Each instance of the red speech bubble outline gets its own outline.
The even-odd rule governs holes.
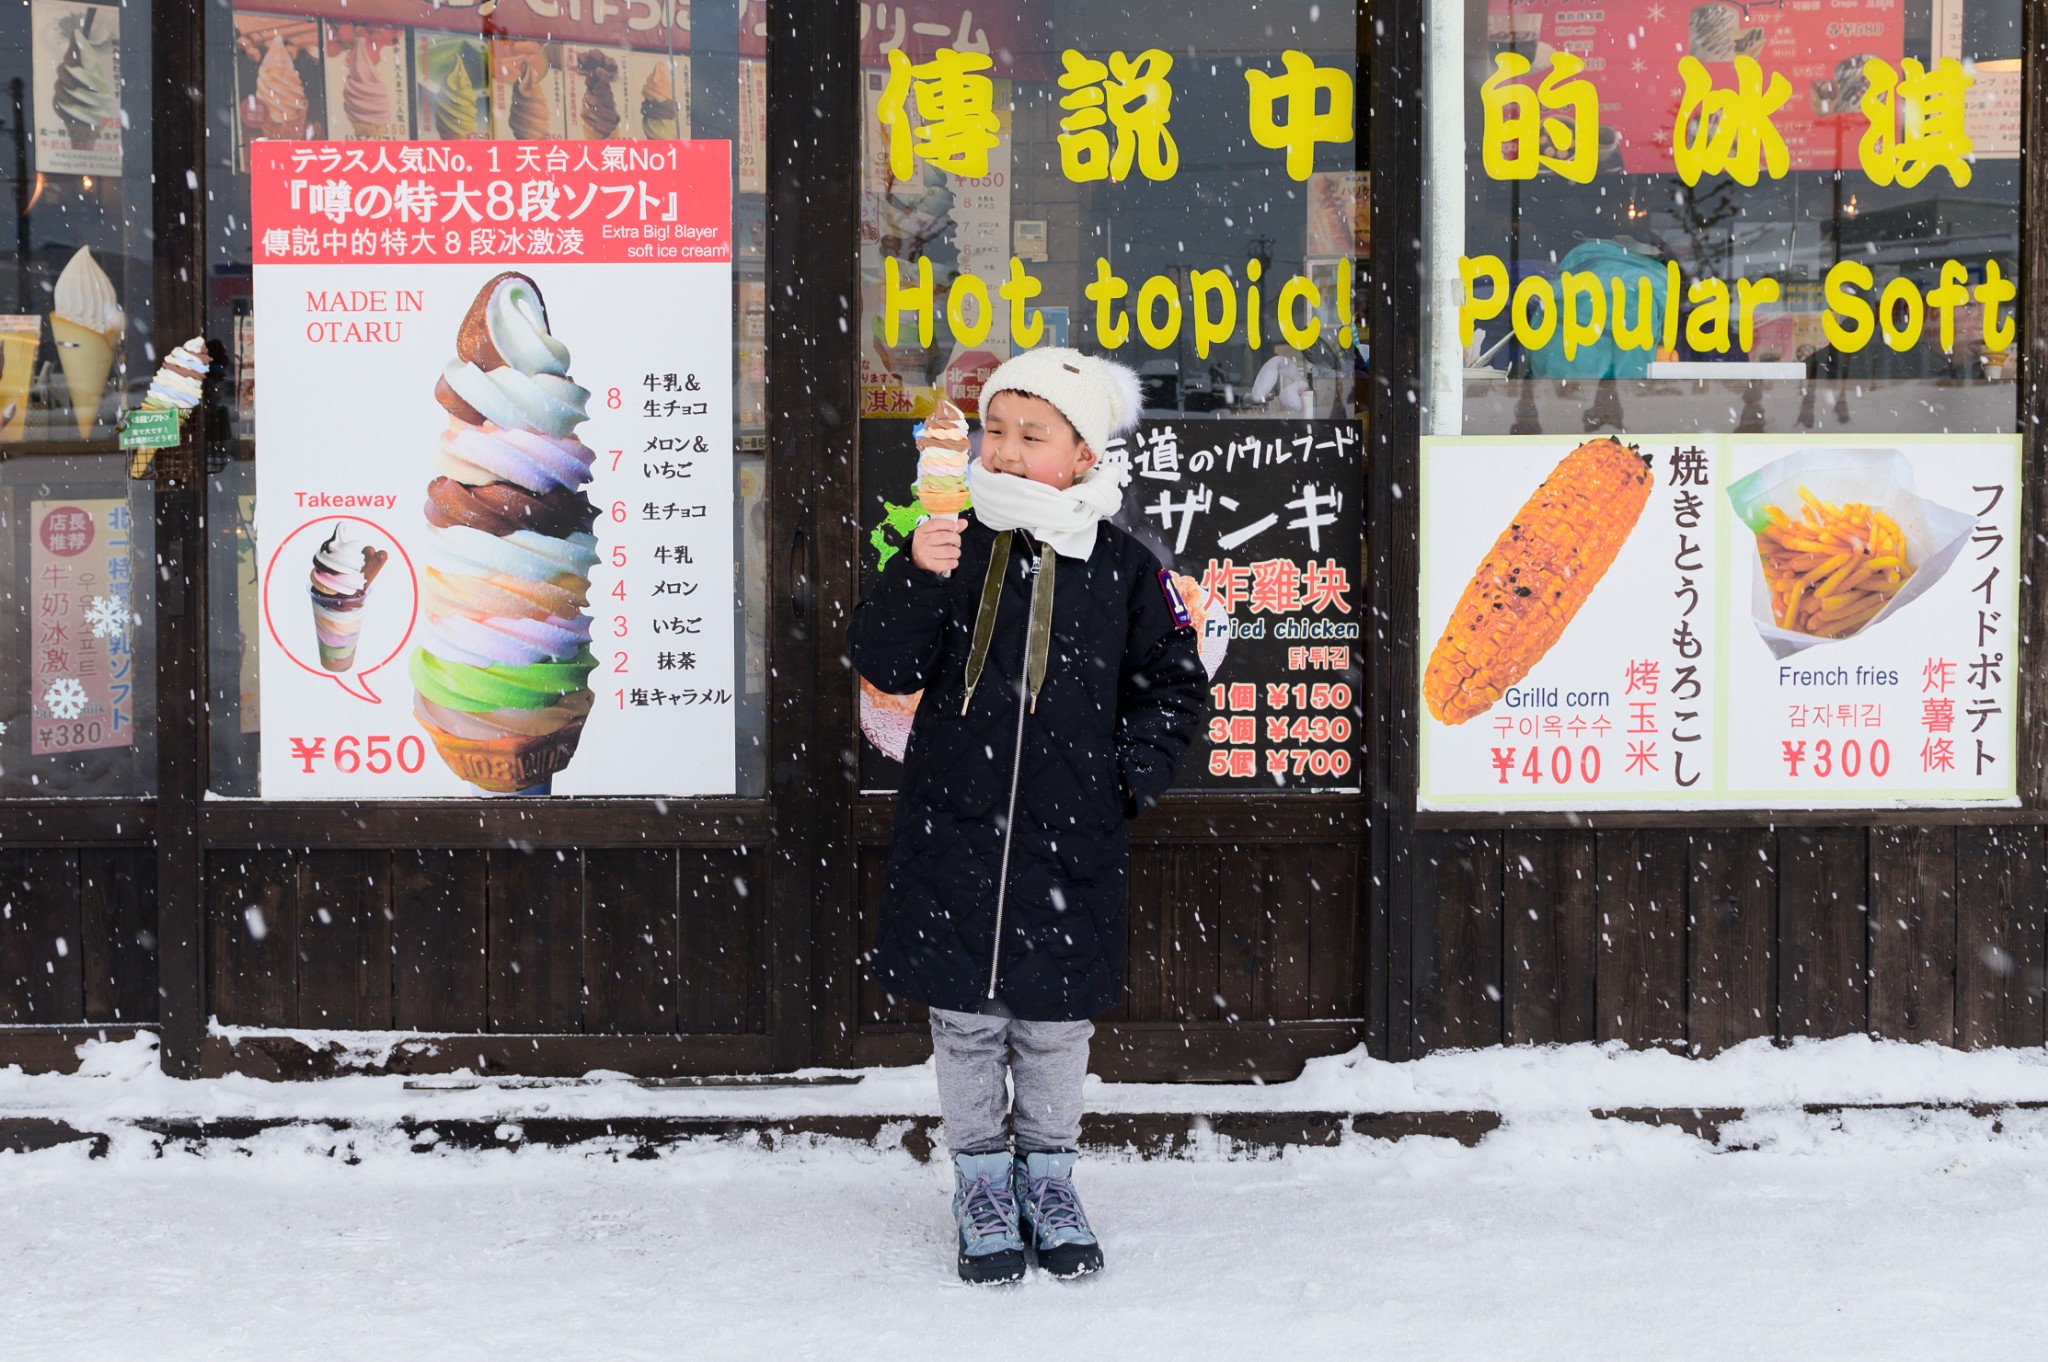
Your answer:
[[[264,572],[262,602],[265,625],[280,650],[297,666],[315,676],[331,680],[347,693],[373,704],[382,704],[381,698],[368,686],[368,675],[386,666],[403,653],[417,625],[419,608],[419,592],[417,570],[401,542],[379,523],[360,516],[341,514],[319,517],[306,521],[287,535],[273,552]],[[270,611],[270,581],[278,561],[292,541],[306,530],[338,521],[354,521],[373,529],[397,551],[404,563],[413,587],[413,606],[405,634],[390,653],[372,666],[353,671],[361,690],[347,686],[345,675],[310,665],[295,655],[279,633]]]

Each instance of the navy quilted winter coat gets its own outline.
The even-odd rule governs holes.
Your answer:
[[[1123,986],[1127,820],[1159,799],[1200,723],[1206,682],[1192,629],[1177,624],[1149,551],[1128,533],[1104,521],[1087,562],[1063,557],[1056,568],[1050,658],[1036,709],[1025,713],[996,981],[997,997],[1016,1017],[1049,1021],[1089,1019],[1118,1005]],[[854,616],[848,637],[859,674],[886,693],[924,692],[909,741],[872,965],[889,992],[944,1009],[975,1012],[987,1006],[997,928],[998,891],[1020,718],[1030,587],[1038,550],[1021,531],[1015,537],[984,670],[966,715],[961,713],[972,628],[996,534],[970,517],[963,521],[961,564],[948,578],[923,571],[901,552]]]

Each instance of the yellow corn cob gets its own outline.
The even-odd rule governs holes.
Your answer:
[[[1552,648],[1612,563],[1642,514],[1654,482],[1646,457],[1608,438],[1591,440],[1565,457],[1524,505],[1484,559],[1456,605],[1428,663],[1423,680],[1424,697],[1431,713],[1441,722],[1456,726],[1487,711]]]

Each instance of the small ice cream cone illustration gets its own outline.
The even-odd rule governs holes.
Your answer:
[[[589,572],[596,564],[595,509],[584,492],[596,456],[574,433],[587,418],[588,391],[569,378],[570,351],[551,331],[541,291],[529,276],[507,271],[484,284],[457,331],[456,354],[436,385],[436,398],[448,414],[425,507],[432,541],[422,582],[422,640],[411,661],[416,717],[451,770],[479,791],[502,795],[546,793],[574,755],[593,702]]]
[[[388,559],[389,553],[349,538],[345,526],[339,523],[314,556],[309,588],[321,666],[331,673],[346,673],[353,668],[363,622],[368,589]]]
[[[25,433],[29,391],[33,378],[36,355],[40,344],[41,318],[33,314],[0,318],[0,441],[20,441]]]
[[[182,431],[184,413],[194,410],[202,399],[205,379],[211,360],[204,337],[194,337],[179,346],[164,360],[138,410],[174,410],[180,413],[179,422]],[[154,446],[136,449],[131,462],[131,476],[139,478],[147,473],[157,451]]]
[[[104,35],[93,32],[97,9],[85,9],[75,18],[64,21],[69,28],[69,43],[56,71],[52,103],[74,150],[93,149],[107,120],[118,112],[118,91],[113,59],[114,28],[107,24]]]
[[[656,64],[642,84],[640,113],[644,137],[652,139],[673,139],[679,136],[678,104],[675,97],[668,64],[664,61]]]
[[[49,319],[70,396],[74,420],[81,440],[91,436],[126,321],[109,278],[92,257],[89,248],[80,247],[59,275]]]

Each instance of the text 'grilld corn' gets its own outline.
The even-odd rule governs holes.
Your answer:
[[[1646,507],[1653,483],[1648,456],[1604,437],[1579,446],[1558,464],[1495,542],[1464,591],[1430,657],[1423,680],[1424,698],[1432,715],[1445,724],[1458,725],[1487,711],[1553,647],[1616,557]]]

